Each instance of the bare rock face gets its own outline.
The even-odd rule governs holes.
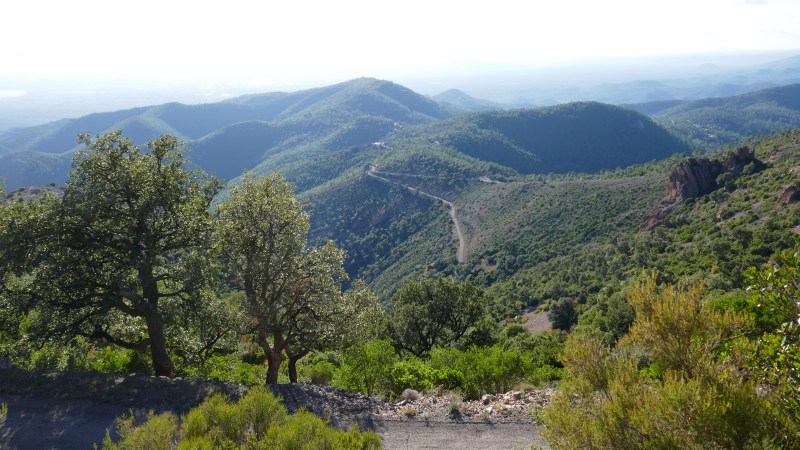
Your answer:
[[[800,181],[786,188],[780,195],[777,202],[777,205],[790,205],[796,203],[800,200]]]
[[[670,199],[670,203],[681,203],[688,199],[698,197],[713,190],[716,186],[716,179],[724,170],[723,164],[718,161],[705,158],[691,158],[675,166],[669,176],[667,192],[665,199]]]
[[[686,160],[674,167],[669,176],[666,195],[659,203],[650,208],[640,224],[640,232],[650,231],[659,226],[664,226],[666,217],[676,208],[689,199],[696,198],[709,193],[718,188],[716,179],[721,175],[727,173],[737,177],[747,164],[756,161],[753,150],[746,146],[738,149],[728,154],[724,161],[693,157]]]

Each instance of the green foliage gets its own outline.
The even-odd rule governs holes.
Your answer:
[[[548,311],[548,318],[554,328],[567,331],[577,322],[577,312],[571,298],[564,297],[550,303]]]
[[[596,333],[601,334],[606,342],[613,343],[620,339],[628,330],[634,319],[634,309],[626,300],[625,292],[617,291],[610,295],[599,295],[590,300],[587,304],[587,308],[580,316],[577,330],[586,333]]]
[[[796,431],[759,391],[758,382],[743,376],[741,354],[750,347],[739,337],[746,329],[746,317],[738,313],[712,308],[703,298],[699,286],[683,291],[669,286],[658,288],[653,276],[632,287],[628,299],[637,314],[629,333],[614,350],[596,336],[576,334],[567,339],[562,359],[569,375],[560,385],[560,391],[543,413],[547,437],[555,448],[781,448],[796,440]],[[642,361],[650,361],[658,370],[640,370]]]
[[[421,279],[408,282],[392,297],[393,310],[389,319],[391,333],[400,348],[405,349],[418,357],[430,352],[435,346],[457,345],[465,335],[486,313],[486,303],[482,289],[478,288],[467,282],[458,282],[443,277],[436,279]]]
[[[409,356],[402,359],[394,352],[391,341],[374,341],[349,349],[345,355],[333,383],[343,388],[396,399],[406,388],[422,392],[433,390],[437,392],[446,391],[459,392],[466,398],[473,399],[487,393],[505,392],[512,389],[517,383],[525,381],[535,384],[547,383],[560,379],[562,370],[558,358],[563,347],[564,337],[563,333],[552,333],[533,335],[523,332],[490,347],[448,348],[434,348],[426,359]]]
[[[303,365],[300,370],[300,374],[314,384],[331,384],[338,368],[332,363],[328,361],[317,361],[313,363]]]
[[[789,250],[778,255],[774,266],[758,270],[751,268],[746,274],[752,283],[758,316],[765,319],[760,321],[763,333],[758,342],[758,351],[755,356],[756,367],[754,371],[762,382],[773,390],[775,402],[784,414],[800,427],[800,364],[800,305],[797,300],[800,296],[800,252]]]
[[[454,390],[459,389],[463,384],[464,376],[462,372],[451,367],[444,367],[434,368],[424,361],[416,359],[403,360],[393,364],[389,371],[389,388],[387,393],[390,398],[397,398],[405,389],[412,389],[421,392],[429,391],[433,389]]]
[[[368,396],[390,392],[388,375],[391,368],[398,359],[391,341],[387,340],[376,340],[351,347],[346,351],[343,357],[343,366],[339,372],[336,384],[345,389],[365,392]]]
[[[213,260],[208,253],[209,205],[220,186],[218,181],[197,170],[188,170],[182,144],[174,137],[165,135],[149,143],[149,152],[144,152],[118,131],[97,136],[83,135],[79,138],[85,149],[77,152],[63,198],[60,202],[51,197],[28,207],[22,223],[27,232],[18,233],[12,227],[10,233],[21,253],[12,256],[14,275],[30,279],[27,288],[12,295],[19,302],[29,301],[25,309],[36,311],[38,332],[68,339],[76,335],[94,339],[103,339],[131,349],[150,348],[153,368],[157,375],[173,375],[174,365],[167,351],[166,336],[170,327],[177,325],[178,317],[170,314],[189,304],[196,309],[210,295],[215,273]]]
[[[525,364],[522,356],[518,351],[504,350],[501,346],[497,345],[487,348],[472,347],[466,350],[450,349],[436,349],[431,353],[430,364],[433,368],[440,369],[450,368],[463,375],[463,382],[457,389],[468,399],[475,399],[486,393],[498,393],[510,391],[514,385],[525,378]]]
[[[715,355],[726,354],[731,338],[744,334],[749,327],[748,317],[731,310],[717,311],[702,296],[702,288],[698,285],[682,290],[667,286],[660,290],[656,286],[655,276],[651,276],[633,287],[628,294],[628,300],[636,312],[636,318],[623,344],[647,349],[648,354],[659,367],[666,371],[675,371],[687,378],[710,378],[719,377],[730,368],[714,359]]]
[[[533,334],[523,331],[501,340],[502,349],[517,352],[522,356],[525,380],[535,385],[553,382],[561,379],[563,370],[560,358],[564,345],[566,334],[562,332],[553,332]]]
[[[254,364],[243,361],[239,355],[235,354],[227,354],[225,355],[214,355],[192,370],[187,373],[188,377],[200,379],[205,379],[209,378],[225,381],[233,381],[248,386],[254,386],[264,382],[266,373],[266,369],[263,364],[258,363]]]
[[[114,443],[110,436],[111,432],[107,431],[101,448],[105,450],[130,450],[163,449],[176,448],[173,444],[178,425],[176,417],[167,413],[156,415],[151,409],[144,423],[138,426],[134,425],[134,417],[133,413],[116,419],[117,432],[120,438],[119,443]]]
[[[275,175],[258,179],[248,174],[243,183],[232,188],[226,201],[219,204],[216,237],[232,273],[240,279],[238,288],[244,292],[248,314],[255,324],[256,343],[263,348],[268,362],[267,383],[276,383],[284,351],[289,357],[291,370],[296,359],[315,349],[330,343],[342,335],[341,319],[348,310],[344,305],[340,284],[347,277],[342,268],[343,253],[330,242],[323,246],[307,248],[306,237],[309,226],[308,215],[295,199],[291,188],[281,175]]]
[[[109,450],[182,449],[217,449],[256,448],[283,449],[382,449],[380,437],[371,432],[361,433],[356,426],[346,432],[327,427],[325,422],[312,414],[301,410],[297,414],[288,415],[286,410],[267,388],[259,387],[251,390],[236,403],[229,403],[220,395],[213,396],[189,412],[182,420],[178,429],[178,419],[169,414],[156,415],[151,411],[143,424],[134,425],[133,415],[121,417],[116,421],[121,441],[114,443],[108,432],[101,448]]]

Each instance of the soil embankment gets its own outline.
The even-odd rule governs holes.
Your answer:
[[[14,369],[0,370],[0,403],[8,404],[8,420],[0,432],[0,449],[85,449],[102,440],[108,428],[112,428],[115,418],[130,411],[142,418],[150,410],[183,414],[214,393],[221,393],[235,398],[244,393],[244,388],[237,384],[158,378],[135,375],[84,373],[34,374]],[[281,396],[289,412],[302,407],[330,420],[334,426],[345,428],[357,423],[362,429],[370,429],[380,434],[386,449],[500,449],[529,448],[534,445],[547,447],[540,435],[538,426],[533,425],[529,412],[546,404],[552,391],[531,391],[488,397],[482,401],[462,402],[456,415],[450,414],[449,400],[441,397],[426,397],[392,404],[331,387],[301,383],[273,386],[273,393]]]

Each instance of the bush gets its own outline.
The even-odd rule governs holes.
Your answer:
[[[401,361],[396,363],[391,367],[389,375],[389,395],[394,399],[407,389],[412,389],[418,391],[427,391],[437,387],[443,390],[451,390],[460,388],[463,384],[464,376],[461,371],[448,367],[434,368],[420,360],[414,359],[407,361]]]
[[[476,399],[486,393],[494,393],[505,392],[509,390],[524,377],[524,365],[522,355],[515,351],[503,350],[501,346],[497,345],[487,348],[472,347],[464,351],[456,349],[436,349],[431,354],[430,365],[434,368],[443,371],[450,367],[463,375],[463,381],[458,388],[467,399]]]
[[[381,449],[380,437],[369,431],[363,433],[355,426],[346,432],[328,427],[323,420],[303,410],[294,415],[288,415],[286,410],[267,388],[259,387],[252,390],[236,403],[229,403],[219,395],[213,396],[187,414],[178,430],[177,419],[169,414],[156,415],[151,411],[146,421],[140,425],[133,426],[133,416],[124,416],[117,420],[120,438],[118,443],[113,442],[108,431],[101,447],[108,450],[186,449],[253,448],[288,449]]]
[[[263,364],[251,364],[243,361],[237,356],[233,354],[213,356],[192,371],[187,373],[188,378],[194,378],[205,379],[209,378],[216,379],[223,381],[232,381],[249,386],[255,386],[264,382],[266,374],[266,366]]]
[[[570,337],[564,347],[563,362],[570,375],[560,385],[560,390],[543,413],[547,436],[554,448],[779,448],[796,441],[797,431],[790,428],[785,414],[773,407],[766,396],[759,395],[757,381],[744,377],[739,355],[749,346],[739,338],[746,329],[746,318],[739,314],[710,307],[703,297],[698,284],[685,291],[670,287],[658,288],[652,276],[629,291],[628,300],[635,310],[636,317],[628,335],[613,349],[597,336],[576,334]],[[639,370],[642,361],[652,364]]]
[[[370,396],[374,394],[386,394],[391,392],[390,372],[393,365],[397,360],[397,356],[390,340],[376,340],[359,345],[353,346],[345,352],[343,366],[339,371],[335,384],[345,389],[363,392]]]
[[[563,296],[562,298],[550,304],[548,311],[548,318],[552,324],[553,328],[567,331],[576,323],[578,316],[572,300]]]
[[[337,371],[337,367],[332,363],[328,361],[315,361],[317,362],[302,366],[299,371],[301,376],[307,378],[311,383],[318,384],[324,384],[326,385],[331,383]]]
[[[177,428],[177,420],[175,416],[167,413],[156,415],[151,410],[145,422],[135,427],[133,415],[123,416],[117,419],[116,423],[120,439],[119,443],[114,443],[108,430],[102,444],[102,449],[107,450],[169,449],[175,447],[175,435]]]

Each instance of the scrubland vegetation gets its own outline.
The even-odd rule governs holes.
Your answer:
[[[357,99],[376,113],[371,120],[352,108],[339,120],[332,113],[357,91],[346,86],[282,98],[293,107],[280,111],[274,98],[242,98],[228,108],[258,107],[271,121],[237,126],[272,135],[274,144],[256,169],[226,185],[194,164],[177,138],[163,134],[142,149],[120,132],[82,136],[63,194],[17,195],[0,209],[0,353],[20,368],[43,371],[88,370],[238,381],[252,390],[235,405],[216,396],[185,416],[153,415],[142,426],[121,418],[119,444],[106,439],[104,448],[183,448],[256,447],[277,442],[306,442],[306,448],[378,448],[380,439],[369,433],[334,431],[306,412],[291,417],[260,384],[310,381],[395,400],[406,389],[476,399],[488,393],[558,384],[558,394],[539,416],[554,448],[792,448],[800,438],[798,383],[799,195],[800,131],[747,139],[759,163],[714,180],[714,189],[675,208],[660,228],[640,232],[641,217],[664,195],[669,172],[689,147],[651,122],[623,109],[584,103],[540,110],[478,113],[442,120],[450,114],[394,85],[361,81],[373,90]],[[599,139],[610,129],[621,130],[593,158],[558,166],[558,136],[574,119],[596,124],[584,132]],[[441,205],[400,185],[451,200],[462,223],[467,242],[464,262],[456,261],[452,224]],[[526,331],[524,311],[547,313],[554,330],[535,334]],[[199,158],[233,135],[229,129],[201,139]],[[378,167],[390,184],[365,175],[371,164]],[[579,132],[563,148],[581,155]],[[722,146],[707,156],[723,160],[731,148]],[[635,154],[649,140],[655,139],[651,153]],[[533,141],[530,126],[545,138]]]

